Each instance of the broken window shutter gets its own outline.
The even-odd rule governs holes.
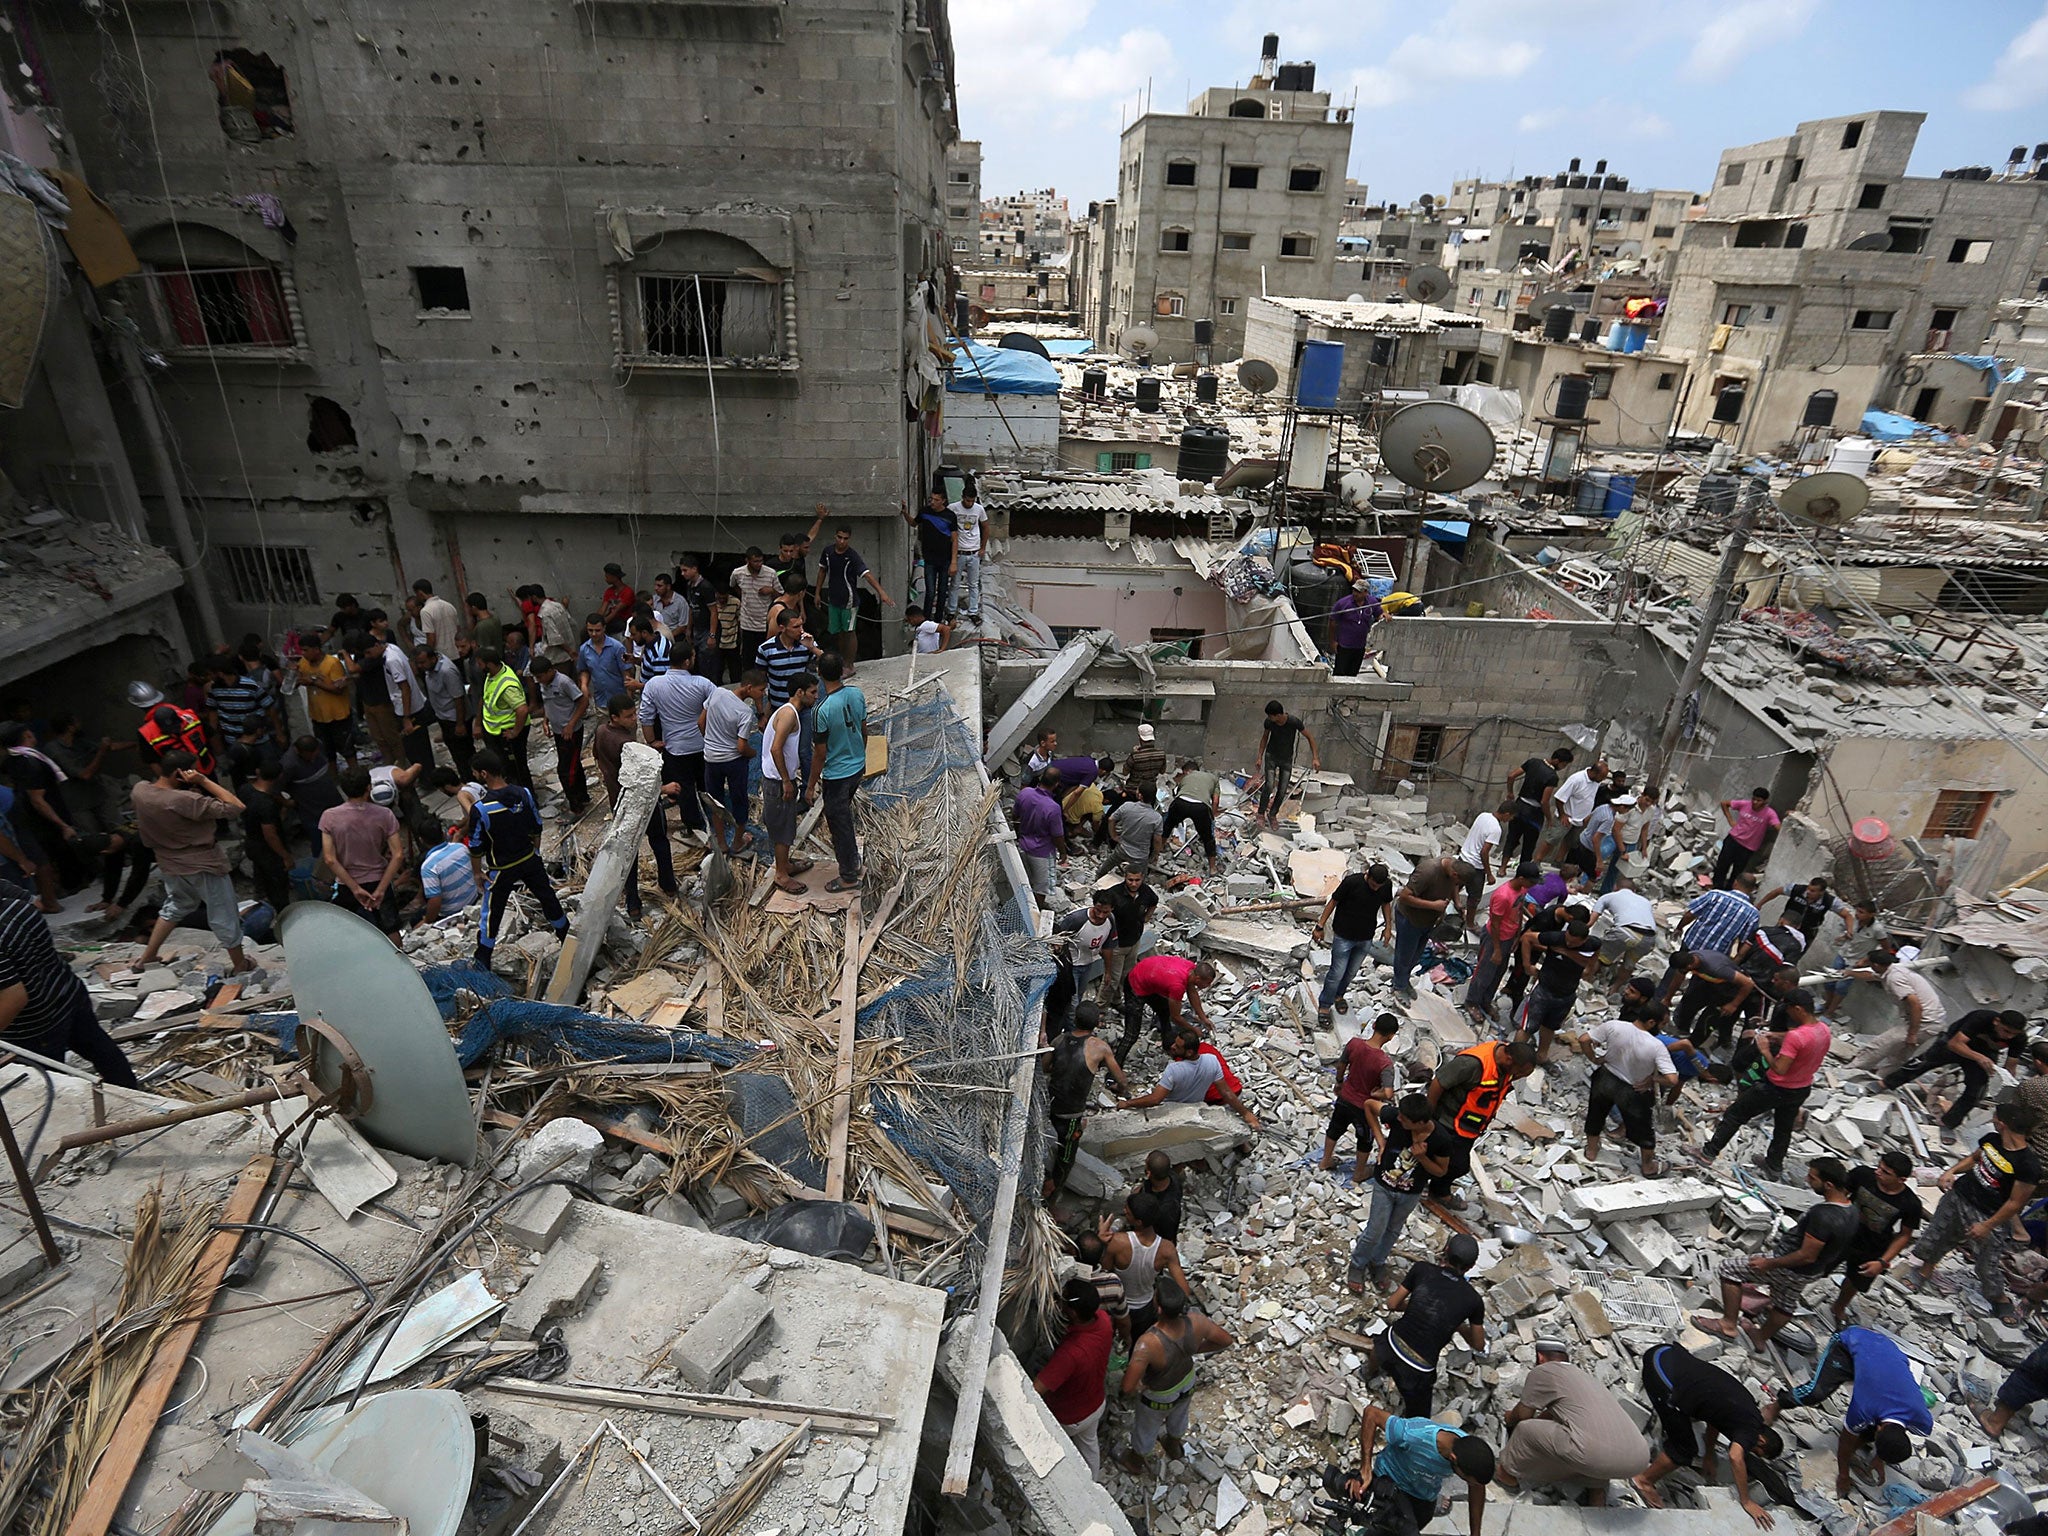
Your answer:
[[[1149,453],[1141,452],[1136,455],[1136,468],[1143,470],[1151,468],[1152,457]]]
[[[1112,453],[1105,451],[1097,453],[1097,466],[1098,472],[1105,473],[1113,472],[1113,457]]]
[[[1381,762],[1379,773],[1379,786],[1382,792],[1390,792],[1402,778],[1408,776],[1418,740],[1419,726],[1413,724],[1397,725],[1391,728],[1384,757]]]

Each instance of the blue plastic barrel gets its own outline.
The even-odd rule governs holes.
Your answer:
[[[1637,477],[1631,474],[1612,473],[1610,478],[1603,509],[1609,513],[1617,513],[1632,507]]]
[[[1622,320],[1616,319],[1610,326],[1603,343],[1605,349],[1614,352],[1624,352],[1626,348],[1625,338],[1627,325]]]
[[[1575,501],[1575,510],[1596,512],[1604,509],[1612,477],[1610,472],[1595,470],[1582,473],[1579,479]]]
[[[1296,400],[1301,407],[1312,409],[1334,409],[1338,403],[1345,348],[1343,343],[1314,340],[1304,341],[1299,370]]]
[[[1650,327],[1644,322],[1628,322],[1624,328],[1624,342],[1623,351],[1628,354],[1639,354],[1645,349]]]

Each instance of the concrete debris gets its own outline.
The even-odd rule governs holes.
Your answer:
[[[671,1355],[679,1371],[698,1391],[719,1392],[773,1321],[774,1306],[757,1291],[741,1288],[728,1291],[703,1317],[690,1325],[676,1341]]]
[[[504,1336],[517,1340],[532,1339],[549,1321],[578,1312],[592,1296],[604,1271],[599,1257],[562,1243],[550,1249],[540,1267],[507,1309],[501,1326]]]

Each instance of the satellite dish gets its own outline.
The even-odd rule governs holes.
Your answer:
[[[1119,344],[1119,350],[1124,356],[1132,358],[1148,358],[1158,342],[1157,332],[1148,326],[1138,325],[1126,329],[1122,334]]]
[[[1544,316],[1552,307],[1571,307],[1568,296],[1561,291],[1543,290],[1532,295],[1526,307],[1527,314],[1534,316]]]
[[[1407,485],[1428,491],[1445,492],[1459,490],[1483,478],[1492,469],[1497,441],[1483,420],[1475,414],[1447,402],[1426,401],[1401,408],[1387,419],[1380,436],[1379,452],[1388,471]]]
[[[1447,272],[1438,266],[1426,265],[1415,268],[1406,278],[1405,289],[1408,298],[1414,302],[1424,304],[1430,303],[1451,291],[1451,280]]]
[[[1347,296],[1344,302],[1352,304],[1362,303],[1366,302],[1363,294],[1358,292],[1353,292]]]
[[[1027,333],[1019,332],[1012,332],[1004,335],[997,344],[999,348],[1030,352],[1050,360],[1050,353],[1039,339]]]
[[[1853,521],[1867,506],[1871,490],[1863,478],[1844,472],[1821,472],[1796,481],[1778,497],[1779,509],[1788,516],[1822,527],[1841,527]]]
[[[1889,250],[1891,243],[1890,234],[1881,232],[1875,232],[1854,238],[1843,248],[1847,250],[1867,252]]]
[[[1238,383],[1251,394],[1260,395],[1268,393],[1277,387],[1279,380],[1278,372],[1272,364],[1261,359],[1245,359],[1239,364],[1236,374]]]

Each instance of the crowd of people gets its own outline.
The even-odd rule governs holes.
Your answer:
[[[1420,859],[1402,882],[1380,863],[1351,870],[1317,914],[1314,939],[1331,952],[1316,1005],[1330,1024],[1367,961],[1389,969],[1402,999],[1430,951],[1476,946],[1463,1006],[1483,1038],[1424,1067],[1395,1059],[1398,1014],[1358,1020],[1335,1066],[1323,1146],[1301,1161],[1369,1195],[1342,1284],[1384,1318],[1361,1374],[1384,1379],[1383,1405],[1365,1411],[1358,1467],[1326,1469],[1325,1492],[1375,1530],[1416,1531],[1437,1516],[1441,1485],[1461,1478],[1477,1536],[1488,1489],[1551,1488],[1599,1505],[1619,1481],[1653,1508],[1678,1467],[1714,1476],[1721,1441],[1741,1505],[1761,1528],[1782,1411],[1818,1407],[1849,1386],[1838,1438],[1838,1492],[1912,1458],[1933,1420],[1900,1342],[1850,1314],[1881,1277],[1914,1291],[1958,1248],[1970,1249],[1977,1285],[2000,1321],[2021,1322],[2002,1264],[2048,1158],[2048,1044],[2017,1011],[1974,1010],[1953,1021],[1922,974],[1903,962],[1876,907],[1835,895],[1824,877],[1759,893],[1757,871],[1778,823],[1765,789],[1729,802],[1710,882],[1692,899],[1661,973],[1656,909],[1624,879],[1623,854],[1646,850],[1660,825],[1659,795],[1563,748],[1517,767],[1496,812],[1479,814],[1457,856]],[[1654,1431],[1645,1436],[1612,1388],[1574,1363],[1564,1339],[1544,1337],[1497,1444],[1432,1420],[1440,1358],[1453,1339],[1486,1350],[1488,1309],[1470,1277],[1480,1250],[1457,1226],[1474,1154],[1518,1083],[1569,1050],[1590,1062],[1580,1163],[1591,1174],[1617,1131],[1645,1177],[1660,1176],[1656,1112],[1695,1080],[1733,1087],[1734,1099],[1689,1159],[1714,1165],[1752,1121],[1771,1123],[1756,1169],[1782,1181],[1789,1141],[1835,1036],[1828,1014],[1857,977],[1895,998],[1911,1055],[1883,1084],[1953,1073],[1944,1131],[1962,1127],[2001,1062],[2035,1071],[1994,1107],[1992,1128],[1938,1175],[1931,1211],[1915,1191],[1913,1160],[1893,1150],[1862,1164],[1820,1156],[1803,1173],[1812,1203],[1762,1246],[1718,1261],[1719,1307],[1690,1319],[1699,1331],[1765,1350],[1819,1285],[1832,1322],[1812,1375],[1757,1402],[1737,1376],[1671,1341],[1643,1352],[1639,1379]],[[1103,1076],[1114,1080],[1118,1108],[1202,1102],[1235,1110],[1255,1134],[1259,1117],[1217,1045],[1206,999],[1220,978],[1213,964],[1161,951],[1150,927],[1162,882],[1215,869],[1216,780],[1192,759],[1174,777],[1148,726],[1125,759],[1060,754],[1057,735],[1044,732],[1023,764],[1016,826],[1035,892],[1050,905],[1060,859],[1110,849],[1086,904],[1054,918],[1044,1043],[1051,1118],[1044,1199],[1058,1202]],[[1079,1270],[1063,1294],[1067,1330],[1036,1378],[1050,1408],[1098,1472],[1110,1401],[1129,1400],[1128,1438],[1114,1459],[1138,1476],[1158,1449],[1181,1455],[1199,1357],[1234,1343],[1200,1308],[1200,1277],[1177,1249],[1185,1178],[1159,1150],[1115,1222],[1071,1234]],[[1314,759],[1314,738],[1274,702],[1256,755],[1264,785],[1242,785],[1250,826],[1268,825],[1287,802],[1297,736]],[[2020,1409],[2048,1397],[2048,1345],[2022,1363],[1979,1417],[1995,1436]],[[1432,1259],[1394,1262],[1408,1220],[1427,1201],[1455,1232]],[[1800,956],[1825,939],[1839,977],[1819,993],[1800,984]],[[1139,1094],[1134,1059],[1157,1045],[1156,1087]],[[1110,1008],[1123,1011],[1121,1039],[1098,1033]],[[1169,843],[1181,820],[1201,834]]]

